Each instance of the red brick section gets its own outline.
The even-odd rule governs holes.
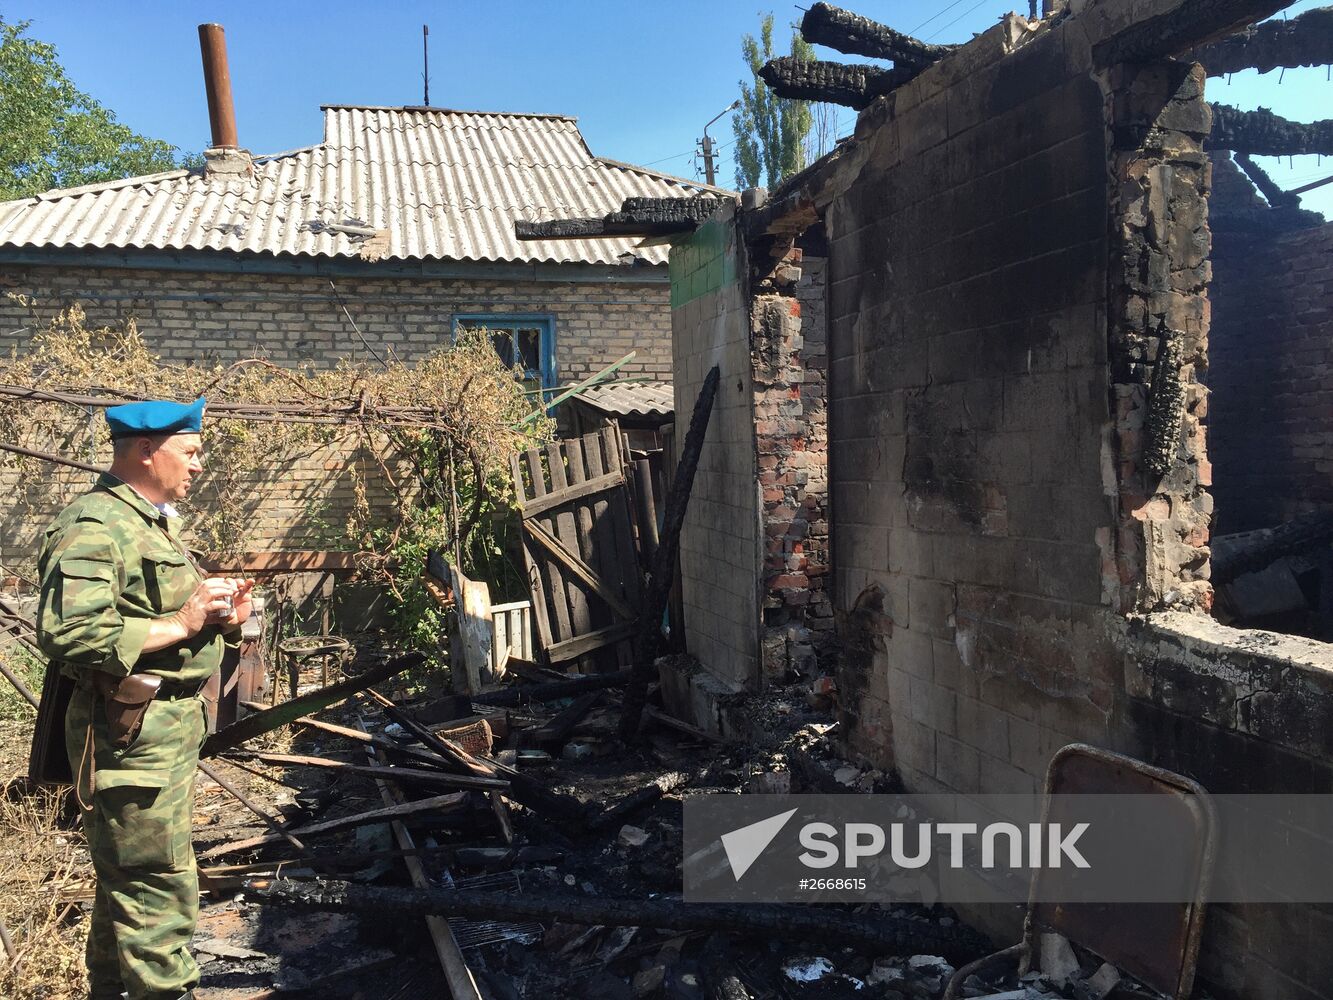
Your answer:
[[[1207,578],[1211,472],[1203,436],[1208,397],[1199,376],[1206,367],[1210,316],[1207,288],[1210,275],[1207,205],[1211,169],[1201,143],[1211,124],[1203,99],[1204,71],[1196,65],[1162,64],[1113,70],[1107,105],[1112,139],[1111,244],[1109,311],[1115,457],[1119,507],[1113,560],[1104,546],[1103,587],[1122,611],[1170,607],[1208,609],[1213,594]],[[1152,454],[1162,455],[1169,467],[1163,476],[1154,472]]]
[[[756,284],[751,304],[751,341],[758,478],[764,539],[761,600],[763,665],[766,676],[780,675],[790,667],[810,673],[833,630],[832,602],[825,586],[828,578],[827,379],[824,260],[803,260],[802,250],[794,247]]]

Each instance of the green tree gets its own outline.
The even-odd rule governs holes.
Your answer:
[[[55,46],[27,36],[28,21],[8,23],[0,16],[0,200],[27,197],[49,189],[76,186],[177,168],[176,147],[162,141],[141,136],[116,120],[115,114],[75,87],[59,63]]]
[[[732,125],[736,140],[736,186],[741,190],[766,184],[770,189],[805,166],[805,141],[813,123],[809,102],[778,97],[758,75],[763,65],[774,56],[772,45],[774,16],[770,13],[762,17],[760,39],[748,34],[742,38],[742,55],[751,73],[751,82],[740,81],[741,107],[733,116]],[[814,58],[811,46],[793,29],[789,53],[798,59],[809,60]]]

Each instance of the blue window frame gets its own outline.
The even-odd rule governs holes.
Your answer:
[[[554,316],[547,314],[456,314],[453,318],[452,329],[455,339],[459,332],[485,329],[505,365],[518,365],[524,370],[524,378],[533,388],[550,389],[556,385],[555,352],[555,327]]]

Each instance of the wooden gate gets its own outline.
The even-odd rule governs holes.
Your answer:
[[[622,451],[617,429],[609,427],[579,438],[555,442],[511,457],[511,470],[522,517],[525,564],[532,598],[533,616],[541,643],[551,663],[567,662],[630,637],[640,601],[640,579]]]

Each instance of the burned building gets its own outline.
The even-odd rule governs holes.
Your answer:
[[[1247,66],[1327,62],[1327,45],[1291,45],[1301,26],[1231,35],[1283,5],[1088,1],[1031,19],[1013,14],[963,47],[932,47],[819,3],[805,16],[806,39],[895,61],[895,69],[775,60],[766,72],[779,93],[839,101],[861,109],[853,138],[772,193],[750,192],[675,242],[671,259],[676,410],[686,409],[713,365],[721,371],[716,407],[681,546],[686,643],[701,665],[684,699],[700,724],[727,725],[728,696],[831,661],[848,749],[899,776],[909,790],[971,794],[1038,791],[1055,750],[1074,741],[1114,749],[1193,777],[1211,792],[1327,792],[1333,779],[1331,647],[1309,638],[1226,627],[1213,617],[1211,531],[1267,528],[1326,503],[1330,448],[1325,432],[1328,228],[1287,225],[1216,240],[1209,228],[1209,197],[1226,182],[1227,154],[1328,151],[1328,122],[1307,126],[1209,104],[1207,75]],[[1327,997],[1333,970],[1316,945],[1328,917],[1312,906],[1221,905],[1210,908],[1199,975],[1220,997]],[[1014,940],[1014,910],[972,913]],[[1266,225],[1293,206],[1258,203],[1248,214]],[[1323,38],[1319,11],[1305,27]]]

